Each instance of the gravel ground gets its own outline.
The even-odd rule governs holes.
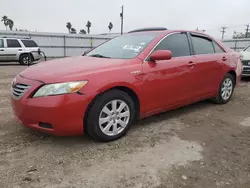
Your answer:
[[[50,188],[67,188],[110,187],[114,188],[123,187],[184,188],[219,187],[242,188],[250,188],[250,151],[249,147],[250,143],[250,80],[244,80],[236,90],[232,101],[226,105],[215,105],[208,101],[201,102],[182,108],[151,117],[137,122],[125,137],[117,141],[108,143],[96,143],[86,136],[78,137],[57,137],[46,135],[29,130],[20,125],[13,120],[10,104],[10,84],[15,75],[27,67],[12,64],[1,66],[0,73],[0,188],[39,188],[43,187]]]

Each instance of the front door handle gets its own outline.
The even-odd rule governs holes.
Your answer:
[[[0,49],[0,51],[4,51],[4,49]]]
[[[228,60],[227,59],[225,56],[221,59],[224,61]]]

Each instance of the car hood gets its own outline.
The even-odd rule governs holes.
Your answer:
[[[242,51],[239,53],[243,56],[243,60],[250,60],[250,52]]]
[[[117,69],[121,67],[126,61],[121,59],[111,59],[91,57],[83,56],[75,57],[64,58],[52,60],[45,62],[39,63],[28,68],[21,72],[20,75],[29,79],[41,81],[45,83],[49,83],[67,81],[72,81],[82,79],[86,79],[81,77],[86,75],[107,70]]]

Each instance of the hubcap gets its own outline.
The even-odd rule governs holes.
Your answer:
[[[230,78],[226,78],[228,79],[225,79],[222,85],[221,94],[221,95],[224,100],[228,100],[231,96],[233,91],[233,83],[231,79]]]
[[[26,64],[30,63],[31,62],[29,57],[24,57],[23,59],[23,63]]]
[[[120,100],[112,100],[104,106],[100,113],[99,118],[99,126],[101,130],[105,135],[112,136],[118,135],[120,133],[126,128],[129,122],[130,118],[130,110],[128,106],[124,101]]]

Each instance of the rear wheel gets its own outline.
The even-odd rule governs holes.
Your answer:
[[[33,58],[31,54],[23,54],[20,56],[19,63],[22,65],[27,65],[32,64],[33,60]]]
[[[126,93],[122,91],[118,90],[113,90],[106,92],[97,98],[92,105],[89,110],[87,116],[86,125],[86,129],[89,135],[96,140],[106,142],[115,140],[125,135],[135,118],[135,106],[133,101],[130,96]]]
[[[234,77],[230,74],[226,74],[226,75],[223,79],[220,85],[220,88],[218,92],[217,96],[214,100],[216,103],[221,104],[225,104],[229,102],[233,94],[235,86],[235,81]]]

